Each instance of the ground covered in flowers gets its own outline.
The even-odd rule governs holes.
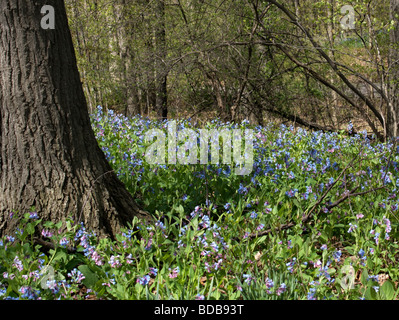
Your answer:
[[[251,127],[247,124],[222,123],[216,120],[203,124],[202,128],[226,130],[252,128],[254,132],[254,165],[250,175],[235,175],[234,164],[149,165],[144,156],[151,142],[145,140],[145,133],[153,127],[167,131],[168,121],[154,121],[138,117],[131,120],[99,108],[92,118],[92,124],[99,143],[117,174],[140,204],[157,219],[152,225],[135,220],[113,240],[99,238],[82,224],[69,219],[56,223],[40,220],[40,212],[26,212],[17,234],[4,236],[0,241],[0,299],[312,299],[398,299],[398,221],[399,149],[394,142],[385,144],[371,141],[364,132],[348,137],[348,132],[334,133],[311,132],[284,126]],[[38,231],[54,247],[45,249],[34,241],[33,235]],[[178,131],[187,128],[198,129],[188,120],[178,121]]]

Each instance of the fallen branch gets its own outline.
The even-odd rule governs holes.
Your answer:
[[[54,243],[46,241],[38,237],[34,237],[34,243],[35,243],[41,246],[46,250],[49,251],[50,249],[55,250],[57,248]],[[77,249],[71,246],[67,246],[66,249],[68,253],[75,253]]]
[[[307,214],[303,216],[300,222],[304,224],[308,222],[316,208],[318,207],[328,194],[330,191],[338,182],[349,167],[352,166],[358,155],[356,155],[345,167],[341,172],[338,178],[330,185],[322,196],[313,206]],[[377,187],[366,191],[360,192],[354,192],[361,186],[357,186],[333,203],[329,205],[324,206],[329,210],[337,206],[349,198],[366,194],[385,188],[384,186]],[[250,239],[266,235],[274,231],[279,232],[279,231],[289,229],[295,226],[298,222],[291,221],[291,222],[275,227],[259,232],[249,234],[247,238]],[[323,212],[321,208],[318,212],[320,214]],[[235,238],[233,239],[238,241],[241,239]]]
[[[373,189],[362,192],[356,193],[352,193],[352,192],[357,190],[360,186],[356,186],[352,191],[333,203],[333,204],[328,205],[324,206],[329,210],[337,206],[344,201],[350,197],[352,197],[362,195],[376,191],[380,189],[385,188],[385,186],[374,188]],[[272,228],[270,228],[264,231],[250,234],[248,237],[250,239],[269,234],[270,233],[274,231],[279,232],[279,231],[289,229],[295,226],[297,223],[293,222],[289,222],[278,227]],[[311,214],[314,211],[313,208],[316,208],[316,204],[309,213],[301,219],[301,223],[307,223],[311,216]],[[318,213],[320,214],[324,212],[320,209]],[[235,240],[239,240],[236,237]]]

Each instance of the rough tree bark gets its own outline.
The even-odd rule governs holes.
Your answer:
[[[91,127],[86,103],[78,71],[63,0],[55,0],[50,2],[55,10],[55,29],[41,29],[41,8],[48,3],[44,0],[27,1],[23,0],[1,0],[0,5],[0,154],[0,234],[10,234],[16,227],[15,219],[8,218],[10,211],[18,212],[19,217],[34,206],[40,217],[54,221],[62,220],[69,214],[74,215],[75,219],[83,221],[88,228],[97,231],[99,235],[113,236],[134,217],[149,219],[148,215],[137,207],[133,198],[112,170],[98,145]]]

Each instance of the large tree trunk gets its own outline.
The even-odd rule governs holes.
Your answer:
[[[399,12],[399,0],[391,0],[390,3],[391,20],[396,22],[395,28],[392,29],[390,35],[390,40],[391,44],[390,49],[390,67],[389,102],[387,110],[387,124],[386,133],[387,137],[397,137],[399,134],[399,85],[398,81],[399,77],[399,18],[398,20]]]
[[[121,226],[132,221],[133,217],[148,218],[146,214],[138,208],[132,197],[115,175],[98,145],[91,127],[86,103],[79,76],[63,0],[50,1],[55,10],[55,29],[41,29],[41,9],[49,1],[41,0],[30,1],[24,0],[0,0],[0,61],[1,65],[0,92],[0,234],[10,234],[15,228],[17,219],[9,219],[9,211],[18,211],[18,217],[34,206],[40,217],[58,222],[71,213],[77,221],[83,221],[88,228],[96,231],[101,235],[113,236],[119,231]]]

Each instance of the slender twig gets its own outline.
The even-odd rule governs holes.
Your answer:
[[[205,185],[206,191],[205,189],[206,195],[206,202],[207,206],[209,204],[209,200],[208,185],[208,181],[206,171],[206,166],[208,165],[204,164],[204,173]]]
[[[325,198],[329,193],[331,189],[335,186],[349,167],[351,167],[359,155],[360,154],[356,154],[356,155],[345,167],[341,172],[337,179],[331,184],[320,198],[313,206],[307,214],[302,217],[301,222],[306,223],[310,218],[317,207]],[[272,227],[264,231],[260,232],[253,233],[247,236],[249,239],[259,237],[270,233],[274,231],[280,232],[278,231],[289,229],[295,226],[297,223],[293,221],[287,223],[277,227],[273,228]],[[329,209],[331,209],[339,204],[351,196],[353,196],[352,192],[356,191],[359,188],[357,187],[337,201],[333,204],[329,205]],[[362,193],[360,194],[370,193],[378,189],[373,189]],[[234,238],[235,240],[239,240],[238,238]]]
[[[302,218],[302,222],[306,222],[310,217],[312,213],[315,209],[324,199],[328,194],[332,188],[336,185],[348,168],[353,165],[354,161],[355,161],[359,154],[356,154],[356,155],[345,167],[341,172],[338,178],[328,187],[326,191],[323,195],[316,203],[312,208],[307,215]]]
[[[56,248],[55,244],[51,242],[46,241],[41,238],[37,237],[34,237],[33,239],[35,243],[36,243],[42,246],[44,249],[48,250],[52,249],[55,250]],[[73,247],[69,245],[66,248],[66,249],[68,253],[72,253],[76,252],[76,248]]]
[[[326,205],[326,208],[330,210],[331,209],[337,206],[348,198],[353,197],[364,195],[378,190],[386,188],[386,186],[382,186],[365,191],[356,193],[353,193],[361,186],[356,186],[355,188],[350,191],[350,192],[345,194],[344,196],[333,203],[329,205]]]

